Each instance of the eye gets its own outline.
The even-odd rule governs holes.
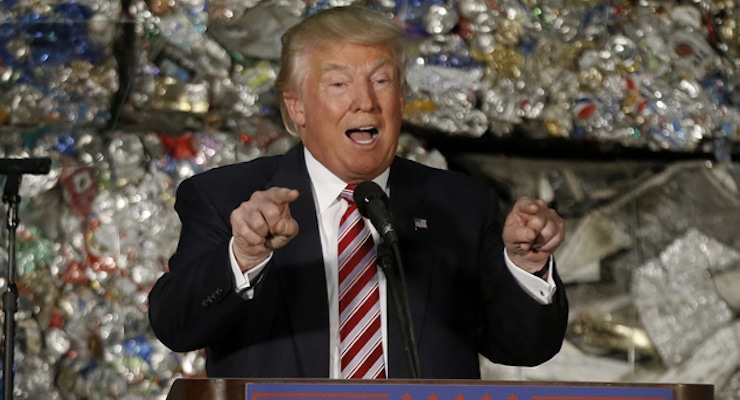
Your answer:
[[[394,74],[387,68],[383,68],[372,76],[372,80],[373,84],[377,86],[389,86],[393,85],[394,81]]]
[[[389,87],[393,86],[395,81],[394,81],[393,77],[388,75],[389,74],[383,74],[380,76],[376,77],[373,81],[375,86],[382,87]]]

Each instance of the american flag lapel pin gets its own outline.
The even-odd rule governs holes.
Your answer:
[[[427,221],[426,219],[420,218],[414,218],[414,226],[415,230],[423,229],[427,229],[428,228]]]

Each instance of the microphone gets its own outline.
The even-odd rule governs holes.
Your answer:
[[[0,175],[17,174],[26,174],[43,175],[48,174],[50,170],[51,160],[50,158],[2,158],[0,161]]]
[[[398,243],[398,237],[394,227],[390,213],[388,209],[388,198],[386,194],[379,185],[371,181],[366,181],[357,185],[354,191],[354,200],[361,215],[369,219],[380,235],[384,242],[393,245]]]

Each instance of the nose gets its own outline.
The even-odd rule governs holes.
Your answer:
[[[353,95],[354,95],[353,110],[356,111],[371,111],[375,109],[377,104],[377,100],[375,92],[373,86],[371,82],[363,82],[356,85]]]

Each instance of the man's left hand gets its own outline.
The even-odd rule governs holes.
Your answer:
[[[564,220],[542,200],[522,197],[515,204],[505,221],[502,238],[508,255],[512,262],[521,268],[531,273],[541,270],[550,257],[565,239],[566,228]]]

